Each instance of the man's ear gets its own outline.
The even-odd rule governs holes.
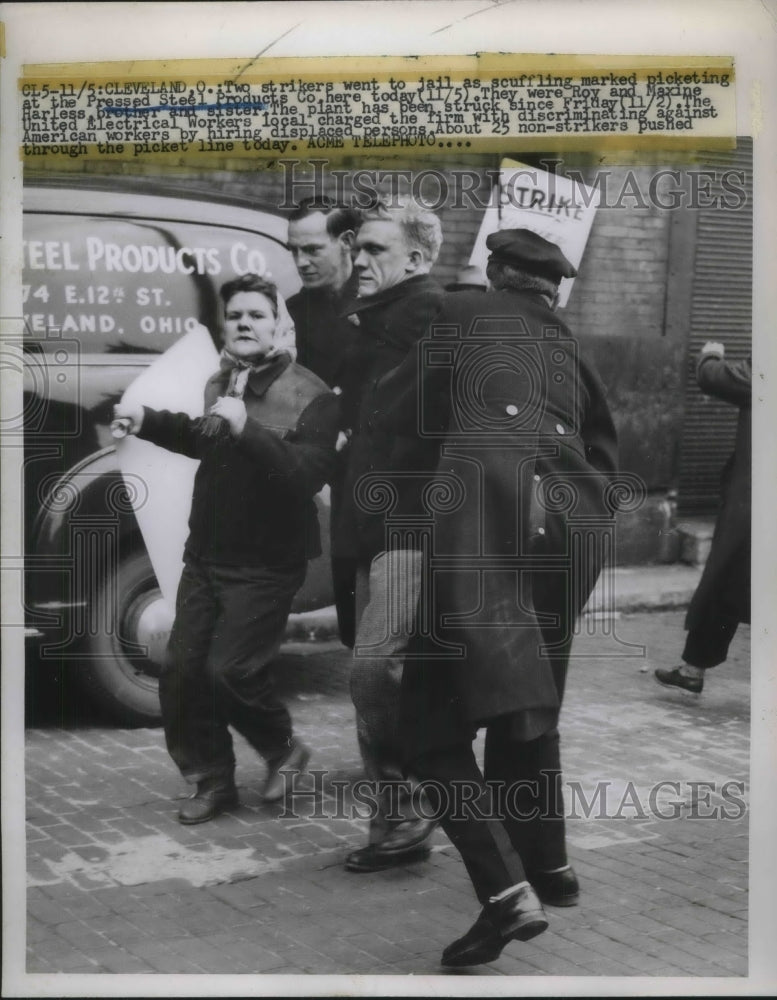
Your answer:
[[[422,252],[418,248],[409,250],[408,255],[408,262],[405,267],[405,270],[411,273],[416,271],[423,265],[424,261]]]
[[[341,243],[350,253],[353,249],[356,235],[354,230],[347,230],[339,235],[338,238]]]

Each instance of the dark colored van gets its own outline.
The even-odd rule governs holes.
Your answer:
[[[162,598],[133,510],[131,493],[137,485],[121,479],[110,429],[113,406],[142,370],[199,322],[218,340],[220,284],[243,272],[270,273],[286,297],[300,285],[286,245],[286,221],[277,211],[239,200],[180,190],[149,178],[33,176],[24,179],[24,302],[25,592],[26,636],[38,642],[38,670],[62,661],[88,694],[122,724],[153,724],[159,722],[158,675],[172,621],[171,610]],[[309,611],[332,603],[327,551],[309,567],[307,582],[295,601],[294,612]],[[324,545],[328,537],[328,490],[318,497]]]

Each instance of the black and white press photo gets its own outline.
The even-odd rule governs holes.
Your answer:
[[[540,17],[569,5],[341,4],[71,5],[79,24],[127,26],[127,52],[58,49],[49,32],[63,15],[48,5],[22,5],[8,21],[4,112],[17,124],[3,163],[3,509],[4,897],[7,987],[16,995],[400,995],[411,993],[768,993],[769,795],[773,739],[768,625],[771,348],[765,312],[775,293],[766,266],[774,205],[763,167],[774,129],[756,29],[768,20],[751,5],[729,36],[647,57],[623,42],[589,48],[611,5],[596,4],[577,44],[549,49]],[[167,51],[137,44],[128,29],[157,18],[161,29],[185,12],[195,33]],[[538,22],[522,44],[514,20],[530,7]],[[331,17],[357,33],[333,48]],[[760,118],[741,109],[762,92]],[[190,46],[212,28],[211,47]]]

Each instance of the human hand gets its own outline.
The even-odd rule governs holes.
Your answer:
[[[701,355],[704,356],[708,354],[713,354],[721,357],[721,358],[725,356],[725,345],[719,342],[709,341],[704,344],[701,350]]]
[[[243,400],[235,397],[221,396],[211,407],[209,413],[222,417],[229,425],[231,433],[236,437],[242,433],[247,420],[246,408]]]
[[[140,405],[121,402],[114,405],[113,412],[114,419],[111,424],[111,433],[114,438],[121,438],[129,434],[137,434],[142,425],[144,414],[144,408]]]
[[[350,442],[352,432],[350,430],[344,431],[339,431],[335,446],[335,449],[338,453],[344,450]]]

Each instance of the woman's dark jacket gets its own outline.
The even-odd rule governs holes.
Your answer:
[[[282,355],[267,368],[249,376],[243,399],[247,412],[246,425],[237,439],[227,432],[212,438],[202,433],[202,418],[146,408],[139,436],[167,449],[201,460],[195,476],[186,552],[199,559],[230,565],[292,567],[321,554],[320,535],[314,497],[331,476],[339,418],[338,400],[318,377]],[[205,412],[227,389],[230,374],[222,370],[210,378],[205,389]]]

